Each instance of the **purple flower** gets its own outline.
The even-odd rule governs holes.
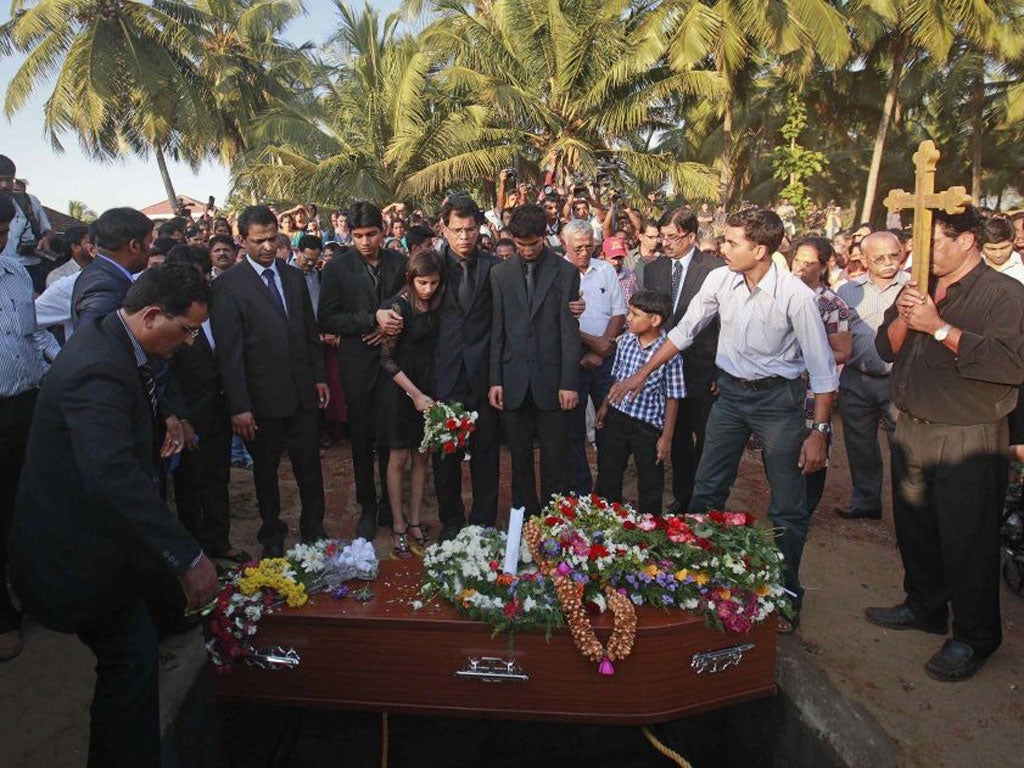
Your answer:
[[[571,569],[569,565],[563,561],[559,563],[556,569],[557,573],[562,576],[566,576],[570,573]]]
[[[590,580],[587,575],[583,573],[578,572],[574,572],[572,575],[573,580],[577,583],[585,583]]]
[[[627,575],[626,576],[626,582],[632,586],[636,586],[636,578],[633,574],[629,574]]]
[[[671,605],[673,602],[673,597],[668,594],[662,594],[662,600],[665,605]]]
[[[557,555],[560,552],[561,548],[559,544],[556,540],[549,538],[542,543],[542,549],[543,553],[550,557]]]

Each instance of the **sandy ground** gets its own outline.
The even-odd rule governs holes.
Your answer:
[[[848,502],[849,481],[841,437],[837,436],[825,496],[812,524],[801,573],[807,592],[801,627],[792,640],[822,668],[840,691],[866,708],[903,751],[903,764],[929,766],[1004,766],[1024,764],[1024,602],[1003,592],[1004,645],[973,680],[958,684],[939,684],[926,676],[922,665],[941,644],[939,636],[886,631],[863,620],[865,606],[894,604],[902,599],[902,568],[894,540],[889,503],[882,521],[842,521],[831,510]],[[17,659],[0,667],[0,767],[83,766],[93,674],[91,654],[74,638],[51,633],[29,622],[26,626],[26,651]],[[324,459],[329,534],[351,538],[357,515],[347,442],[331,447]],[[232,477],[233,543],[258,554],[255,534],[259,524],[250,473],[234,468]],[[747,453],[728,507],[763,514],[769,498],[759,456]],[[298,513],[296,488],[285,461],[281,474],[284,515],[292,529],[289,545],[296,535]],[[508,456],[504,455],[500,509],[509,507]],[[380,557],[388,557],[391,545],[387,529],[380,529],[376,543]],[[429,489],[425,520],[434,522],[433,535],[438,531],[435,501]]]

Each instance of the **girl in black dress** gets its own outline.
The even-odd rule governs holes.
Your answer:
[[[391,448],[387,472],[387,484],[393,517],[393,543],[395,556],[402,557],[410,556],[409,535],[422,547],[428,542],[427,532],[420,521],[424,484],[430,456],[418,451],[423,435],[423,412],[432,405],[433,362],[438,333],[442,261],[434,251],[424,251],[411,258],[406,267],[406,286],[400,294],[384,302],[383,308],[392,309],[403,317],[403,329],[398,335],[384,338],[381,350],[381,366],[390,378],[381,389],[378,437],[380,445]],[[411,463],[410,496],[407,516],[402,510],[402,493],[404,469],[407,461]]]

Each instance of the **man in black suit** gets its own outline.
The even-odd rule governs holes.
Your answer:
[[[11,534],[11,562],[14,587],[27,612],[52,629],[76,634],[97,656],[88,765],[106,768],[160,766],[160,751],[157,632],[139,590],[153,566],[179,579],[188,608],[199,608],[214,598],[218,587],[214,566],[160,498],[153,443],[156,397],[150,360],[171,355],[180,345],[192,343],[207,315],[208,288],[193,268],[176,265],[148,271],[129,291],[122,310],[82,324],[51,367],[38,397]]]
[[[247,562],[250,558],[244,551],[232,549],[229,538],[230,528],[229,492],[230,470],[231,422],[215,351],[215,344],[208,319],[192,344],[181,347],[171,359],[172,374],[182,392],[195,438],[185,447],[173,476],[175,503],[179,518],[211,558],[228,560],[237,563]],[[212,266],[210,257],[204,249],[178,244],[167,253],[165,264],[182,263],[192,266],[210,284]]]
[[[353,204],[349,212],[348,223],[353,246],[326,266],[321,273],[321,298],[318,316],[321,330],[339,337],[340,378],[348,410],[351,448],[357,500],[362,510],[355,534],[370,541],[375,538],[377,526],[389,524],[392,518],[386,490],[386,473],[389,453],[385,447],[378,450],[379,476],[382,490],[379,505],[374,475],[373,460],[376,441],[378,386],[381,376],[379,346],[384,335],[399,333],[401,326],[388,310],[380,310],[383,302],[398,294],[405,284],[405,257],[394,251],[382,248],[384,229],[381,211],[371,203],[361,201]]]
[[[552,494],[567,491],[568,413],[576,406],[581,342],[578,321],[568,305],[579,296],[580,271],[545,247],[547,217],[542,207],[531,203],[514,209],[508,227],[517,248],[517,255],[493,267],[490,278],[494,306],[490,356],[491,386],[488,399],[493,407],[503,411],[509,446],[512,456],[512,505],[525,508],[533,516],[540,512],[536,489],[533,442],[535,433],[540,443],[541,489],[544,504]]]
[[[684,374],[687,397],[680,401],[672,443],[673,492],[674,500],[669,512],[687,511],[693,491],[696,471],[703,450],[706,424],[715,398],[714,391],[716,374],[715,363],[720,322],[716,319],[698,334],[693,344],[682,353]],[[680,208],[665,213],[659,222],[664,255],[646,266],[644,274],[644,288],[668,294],[672,303],[672,313],[663,326],[666,332],[676,326],[711,270],[724,266],[722,260],[698,250],[696,244],[698,225],[697,218],[692,211]]]
[[[501,261],[477,246],[483,216],[474,200],[464,195],[447,199],[439,212],[446,244],[443,249],[445,293],[442,302],[434,373],[435,383],[434,398],[439,401],[457,401],[478,414],[477,428],[472,437],[470,465],[473,499],[469,522],[475,525],[494,526],[497,514],[499,459],[498,415],[488,402],[492,316],[491,269]],[[454,538],[466,519],[462,496],[462,460],[464,451],[434,459],[434,475],[440,518],[444,528],[442,538]]]
[[[234,433],[244,438],[254,463],[254,482],[262,523],[258,535],[265,558],[283,555],[287,525],[281,521],[278,469],[283,452],[287,449],[301,498],[300,537],[305,543],[324,537],[324,491],[318,443],[318,408],[326,408],[329,398],[317,325],[304,277],[300,271],[276,259],[277,217],[267,206],[248,206],[239,217],[238,227],[247,258],[214,280],[211,324]]]

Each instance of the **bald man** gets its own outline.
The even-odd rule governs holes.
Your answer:
[[[895,414],[889,394],[889,376],[892,365],[882,360],[875,348],[875,336],[887,309],[892,305],[910,276],[900,270],[901,246],[895,235],[886,231],[866,235],[860,243],[867,272],[840,286],[837,293],[857,314],[851,325],[853,340],[852,356],[841,374],[839,393],[844,437],[852,481],[852,492],[849,507],[836,509],[844,519],[880,519],[883,471],[878,436],[878,424],[883,423],[890,449],[895,422]]]

